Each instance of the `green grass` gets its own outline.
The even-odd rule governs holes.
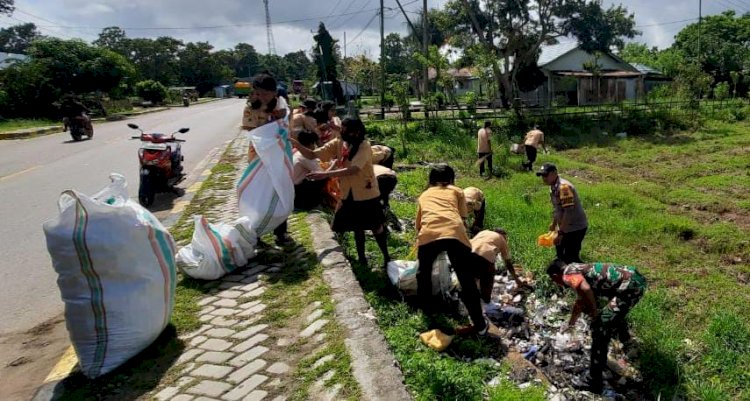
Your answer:
[[[709,121],[705,127],[694,132],[677,132],[619,140],[594,135],[585,140],[549,137],[550,143],[569,150],[555,150],[549,155],[540,155],[538,163],[551,160],[578,188],[591,225],[582,250],[584,260],[620,262],[637,266],[649,278],[650,290],[629,316],[642,346],[640,364],[649,398],[671,399],[676,393],[690,399],[750,399],[747,388],[750,354],[747,344],[750,293],[739,277],[750,270],[750,217],[750,196],[747,171],[750,140],[750,123],[729,124]],[[495,165],[502,178],[487,182],[479,179],[474,165],[474,132],[443,121],[425,126],[411,122],[405,134],[398,124],[380,123],[371,126],[372,137],[397,148],[398,163],[448,162],[457,169],[459,187],[476,186],[483,189],[488,198],[486,227],[503,227],[509,231],[511,251],[516,262],[539,277],[538,291],[548,287],[542,268],[554,257],[554,250],[536,247],[535,238],[547,228],[550,220],[549,189],[535,176],[518,170],[522,157],[507,154],[509,142],[504,134],[495,138]],[[496,372],[477,371],[462,359],[470,349],[487,351],[479,341],[467,339],[446,351],[442,355],[423,348],[416,334],[436,325],[408,306],[386,286],[385,275],[355,265],[355,272],[377,314],[382,328],[405,373],[407,386],[418,399],[512,399],[513,395],[494,397],[508,389],[488,389],[486,383]],[[427,169],[419,167],[399,172],[397,191],[409,198],[406,202],[392,201],[392,208],[400,218],[414,219],[415,199],[426,187]],[[415,233],[391,235],[390,244],[394,257],[404,259],[411,250]],[[374,243],[368,243],[368,251],[377,261],[379,253]],[[436,324],[451,325],[462,322],[448,316]],[[347,235],[345,244],[350,254],[354,254],[352,237]],[[402,150],[401,134],[407,139],[406,153]],[[444,378],[451,371],[453,379]]]
[[[25,129],[41,127],[54,126],[62,126],[62,121],[53,120],[45,119],[10,119],[6,120],[0,121],[0,133],[6,132],[10,132]]]

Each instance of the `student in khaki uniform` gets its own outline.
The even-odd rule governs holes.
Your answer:
[[[473,235],[475,235],[484,229],[484,220],[486,208],[485,198],[483,192],[479,189],[475,187],[469,187],[462,189],[467,203],[468,212],[473,215],[473,222],[470,230]]]
[[[336,116],[336,104],[330,101],[324,101],[319,106],[319,110],[326,117],[326,121],[319,127],[320,143],[325,144],[332,140],[340,137],[342,130],[342,123],[339,117]]]
[[[485,166],[485,161],[487,162],[488,168],[488,173],[487,178],[492,177],[493,173],[492,162],[491,135],[491,121],[485,121],[484,127],[479,130],[477,134],[477,153],[480,164],[479,165],[480,176],[484,176]]]
[[[567,263],[582,263],[580,252],[583,240],[586,234],[588,225],[587,218],[576,189],[573,184],[559,176],[555,165],[551,163],[544,163],[536,175],[542,178],[543,182],[550,187],[550,198],[553,208],[553,220],[549,227],[549,231],[557,231],[557,236],[555,240],[557,258]]]
[[[364,125],[360,119],[347,118],[342,123],[342,134],[340,138],[335,138],[322,147],[312,150],[306,148],[292,140],[299,151],[307,158],[318,158],[324,162],[335,160],[336,164],[333,170],[308,174],[308,179],[315,180],[338,177],[342,196],[341,202],[335,212],[332,224],[333,231],[341,233],[353,231],[359,260],[363,264],[367,264],[365,249],[365,230],[371,230],[383,255],[385,264],[390,260],[387,244],[387,232],[384,225],[385,219],[380,201],[380,193],[377,180],[373,171],[371,145],[367,139]]]
[[[316,107],[316,102],[312,99],[306,99],[297,109],[291,118],[290,123],[290,133],[295,139],[301,131],[307,131],[316,133],[317,127],[316,121],[312,114]]]
[[[373,159],[373,163],[379,165],[392,169],[393,168],[395,152],[394,148],[384,145],[372,145]]]
[[[464,223],[468,211],[462,189],[454,186],[455,174],[452,168],[444,163],[433,167],[429,175],[429,188],[419,196],[416,220],[418,267],[417,277],[419,302],[422,309],[427,313],[433,312],[432,302],[432,266],[439,254],[445,251],[461,285],[461,299],[468,311],[473,325],[456,331],[460,334],[477,333],[484,336],[494,327],[483,315],[479,292],[475,280],[479,275],[471,250],[471,246]]]
[[[510,275],[515,281],[519,287],[524,285],[523,281],[518,277],[513,266],[507,239],[507,233],[502,229],[497,228],[494,230],[484,230],[475,235],[471,240],[472,251],[476,257],[480,273],[479,278],[481,298],[485,303],[489,303],[494,283],[494,276],[496,273],[496,261],[498,256],[501,256],[505,267]]]
[[[244,130],[249,131],[268,123],[285,118],[288,112],[288,107],[286,101],[277,95],[277,83],[274,77],[267,73],[260,73],[255,76],[252,81],[253,90],[244,109],[241,128]],[[274,230],[277,245],[285,245],[291,243],[292,239],[287,233],[287,225],[285,221]],[[253,145],[251,143],[248,149],[248,162],[251,163],[258,157]]]
[[[521,164],[528,171],[533,171],[533,164],[536,160],[539,147],[541,145],[545,153],[547,152],[545,144],[543,131],[539,130],[538,126],[534,126],[533,130],[529,131],[526,135],[524,141],[525,149],[528,161]]]

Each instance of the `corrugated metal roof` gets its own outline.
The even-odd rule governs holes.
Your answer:
[[[550,63],[569,52],[575,50],[578,46],[577,40],[571,42],[565,42],[553,45],[546,45],[541,47],[541,53],[539,59],[537,63],[540,68]]]
[[[651,74],[662,75],[664,74],[660,71],[654,68],[648,66],[644,64],[635,63],[631,63],[631,65],[643,74]]]

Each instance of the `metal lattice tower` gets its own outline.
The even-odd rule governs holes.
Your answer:
[[[267,32],[267,38],[268,54],[276,54],[275,47],[272,30],[272,26],[270,14],[269,9],[269,0],[263,0],[265,7],[266,22]]]

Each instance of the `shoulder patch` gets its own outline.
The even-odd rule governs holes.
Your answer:
[[[574,206],[575,203],[574,198],[574,194],[573,190],[571,186],[567,184],[561,184],[559,188],[559,197],[562,207],[567,207]]]

